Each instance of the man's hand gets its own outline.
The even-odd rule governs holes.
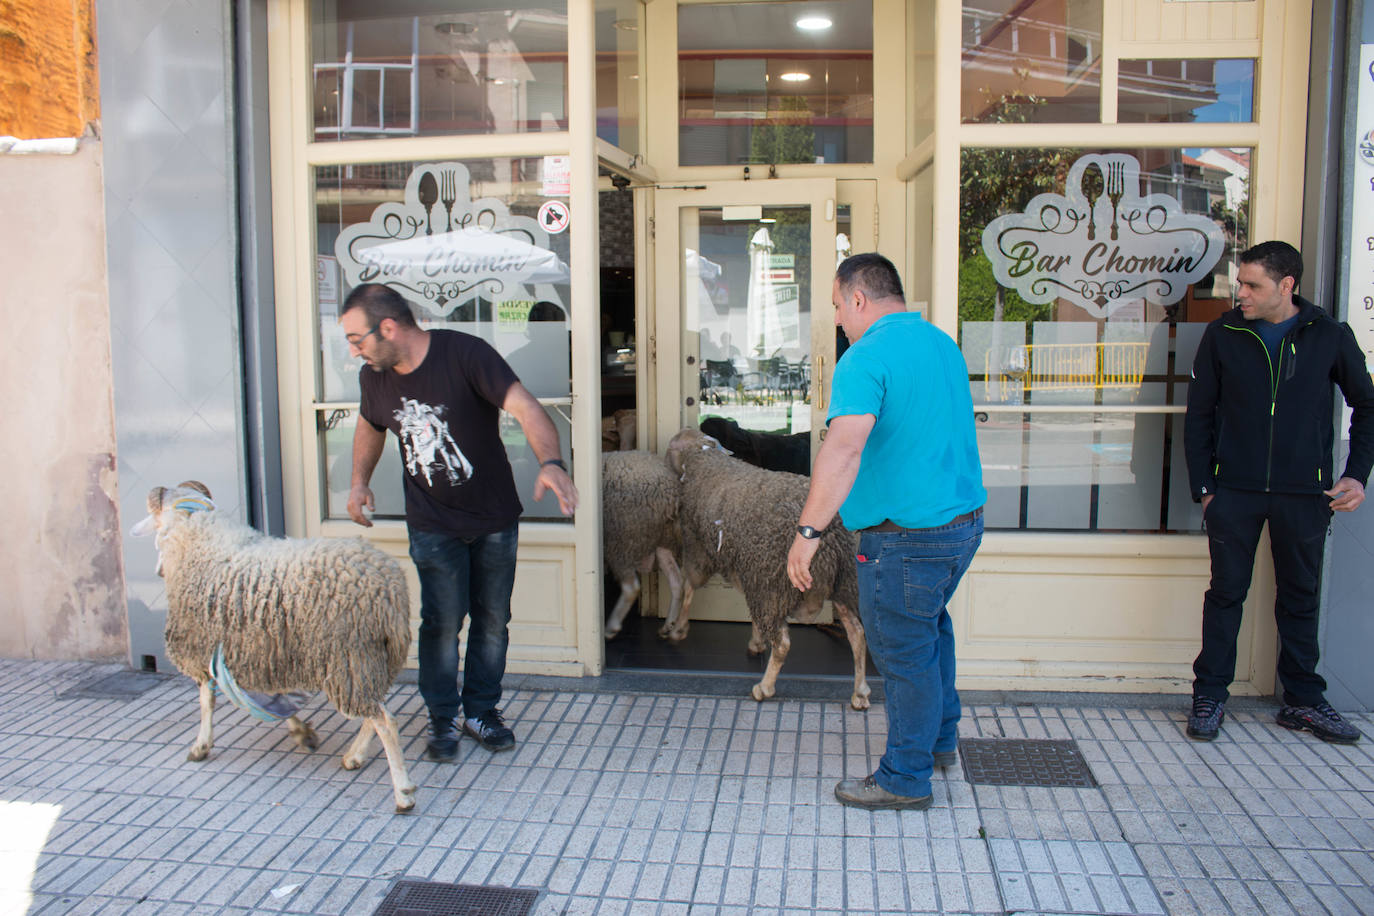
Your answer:
[[[1334,512],[1347,512],[1354,511],[1364,500],[1364,487],[1359,481],[1343,476],[1330,491],[1322,491],[1333,500],[1329,505]]]
[[[1207,509],[1211,501],[1215,498],[1215,493],[1201,496],[1201,505],[1203,516],[1205,516]]]
[[[535,483],[533,498],[537,503],[547,491],[552,490],[557,498],[561,513],[566,516],[571,516],[577,507],[579,499],[578,492],[571,478],[566,471],[555,465],[547,464],[542,466]]]
[[[365,527],[373,527],[373,522],[362,512],[364,505],[370,512],[375,511],[375,502],[373,493],[368,486],[359,484],[352,487],[349,493],[347,505],[347,511],[353,522]]]
[[[789,551],[787,562],[787,570],[790,581],[801,591],[805,591],[811,587],[813,582],[809,567],[820,545],[820,538],[809,539],[797,534]]]

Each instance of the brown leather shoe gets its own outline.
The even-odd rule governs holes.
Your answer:
[[[887,791],[877,784],[875,778],[871,775],[860,779],[847,779],[837,783],[834,792],[836,798],[844,805],[873,810],[885,809],[906,810],[924,810],[930,808],[933,802],[933,796],[911,797],[897,795]]]

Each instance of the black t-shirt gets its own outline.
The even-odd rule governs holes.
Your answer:
[[[365,365],[360,371],[361,416],[379,430],[390,429],[397,436],[404,472],[404,487],[407,524],[413,529],[469,536],[489,534],[514,525],[522,511],[509,462],[499,435],[499,408],[517,377],[491,345],[478,337],[455,331],[431,330],[428,354],[415,370],[403,375],[391,370],[379,372]]]

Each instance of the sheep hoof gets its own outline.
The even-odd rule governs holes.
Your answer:
[[[870,708],[870,702],[868,697],[855,694],[851,698],[851,706],[854,710],[863,711]]]
[[[343,769],[350,770],[355,770],[360,768],[363,762],[361,759],[346,757],[341,758],[341,765]]]
[[[395,809],[395,813],[400,814],[409,814],[415,809],[415,801],[413,797],[408,796],[403,800],[398,800]]]
[[[190,750],[187,756],[187,761],[194,762],[204,761],[208,757],[210,746],[193,746]]]
[[[604,637],[606,641],[610,641],[620,634],[620,627],[613,628],[607,627],[604,632]]]
[[[752,686],[751,693],[755,700],[761,702],[774,696],[774,691],[765,689],[763,683]]]
[[[300,748],[308,750],[314,750],[318,748],[320,743],[317,735],[314,729],[306,723],[302,723],[301,729],[292,729],[291,734],[296,743]]]

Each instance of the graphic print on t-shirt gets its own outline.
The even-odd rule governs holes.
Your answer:
[[[458,447],[449,432],[447,422],[442,418],[446,407],[442,405],[434,407],[414,399],[402,397],[402,409],[392,412],[400,427],[400,438],[407,472],[413,476],[422,475],[429,486],[434,485],[432,471],[443,470],[450,485],[460,485],[472,476],[473,467]]]

